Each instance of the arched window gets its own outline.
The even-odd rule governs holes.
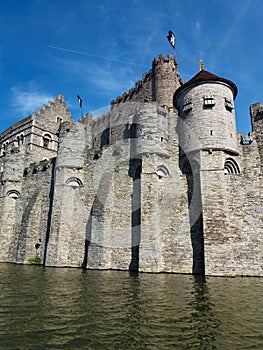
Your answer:
[[[83,185],[82,181],[78,178],[74,177],[70,177],[72,178],[67,179],[66,183],[68,186],[77,187],[83,186]]]
[[[169,172],[167,168],[165,166],[161,165],[160,167],[159,165],[156,171],[157,176],[161,179],[161,178],[166,177],[170,176],[169,175]]]
[[[44,148],[49,149],[47,148],[52,148],[52,138],[50,134],[44,134],[42,138],[43,146]]]
[[[225,175],[232,174],[240,174],[240,169],[237,163],[234,159],[230,158],[228,158],[225,160],[224,167],[224,173]]]
[[[6,150],[8,146],[9,142],[10,141],[6,141],[3,145],[4,146],[2,146],[4,150]]]
[[[20,198],[20,194],[19,191],[15,190],[11,190],[7,192],[6,195],[7,197],[11,198],[16,199]]]

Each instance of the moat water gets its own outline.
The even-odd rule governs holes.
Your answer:
[[[0,349],[6,350],[13,349],[21,350],[42,349],[71,349],[138,350],[142,349],[161,350],[181,349],[190,350],[216,349],[220,350],[263,349],[263,278],[248,278],[196,277],[188,275],[162,274],[146,274],[132,275],[127,272],[115,271],[96,271],[90,270],[46,268],[45,270],[38,266],[26,266],[7,264],[0,264]]]

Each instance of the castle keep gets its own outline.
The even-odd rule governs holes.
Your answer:
[[[132,89],[112,101],[110,111],[96,119],[90,114],[85,115],[75,125],[62,95],[28,117],[13,125],[0,134],[0,262],[26,263],[37,255],[45,266],[66,266],[96,269],[115,269],[151,272],[167,272],[215,275],[241,275],[262,276],[263,210],[262,172],[263,156],[263,105],[257,103],[250,106],[252,130],[247,137],[237,132],[234,101],[237,94],[237,87],[233,82],[202,70],[184,84],[180,78],[177,62],[172,55],[161,55],[153,61],[152,68]]]

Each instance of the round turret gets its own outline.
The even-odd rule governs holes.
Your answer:
[[[144,103],[139,110],[138,110],[134,119],[134,123],[136,126],[135,139],[134,137],[135,144],[134,153],[133,158],[139,157],[144,154],[157,154],[160,156],[167,157],[169,156],[167,148],[168,136],[168,112],[166,108],[158,106],[154,103]]]
[[[235,84],[229,80],[219,77],[204,70],[202,70],[189,81],[176,90],[174,97],[174,106],[179,110],[179,118],[178,129],[180,137],[180,145],[184,152],[189,152],[201,150],[222,150],[230,152],[234,154],[238,154],[238,146],[236,134],[236,124],[234,108],[234,100],[237,94],[237,88]]]
[[[158,58],[155,58],[152,65],[153,79],[153,100],[157,102],[158,105],[163,106],[165,105],[169,107],[173,107],[173,95],[175,90],[179,88],[180,84],[180,81],[178,67],[175,57],[173,55],[169,55],[166,59],[165,55],[161,54]]]

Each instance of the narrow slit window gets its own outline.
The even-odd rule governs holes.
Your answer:
[[[191,100],[187,100],[184,105],[183,108],[183,112],[187,114],[188,113],[192,110],[193,106],[192,102]]]
[[[225,98],[225,106],[226,110],[230,111],[231,113],[234,108],[233,105],[233,101],[231,99]]]

